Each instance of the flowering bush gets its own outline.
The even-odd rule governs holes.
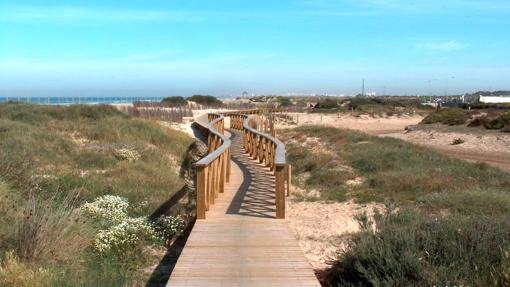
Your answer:
[[[120,160],[126,160],[130,162],[133,162],[139,160],[141,156],[136,150],[127,148],[122,148],[115,151],[115,157]]]
[[[94,201],[90,203],[88,202],[84,204],[81,208],[82,212],[86,215],[96,220],[108,225],[119,223],[123,220],[127,218],[127,210],[129,206],[128,201],[124,198],[118,196],[110,195],[106,195],[98,198]]]
[[[152,224],[152,225],[155,230],[157,234],[159,239],[163,241],[181,233],[183,230],[185,225],[183,219],[179,216],[174,217],[170,216],[162,216]]]
[[[117,196],[107,195],[98,198],[93,203],[85,203],[81,208],[84,214],[102,223],[105,229],[99,231],[94,240],[94,249],[100,254],[104,255],[112,252],[119,254],[130,249],[134,248],[143,242],[159,243],[164,242],[168,239],[181,233],[184,227],[184,221],[181,217],[163,216],[152,222],[148,217],[140,217],[134,218],[128,216],[127,211],[130,203],[125,199]]]
[[[144,217],[139,218],[126,218],[124,221],[105,230],[101,230],[96,236],[94,243],[95,250],[102,254],[112,251],[121,251],[136,247],[144,239],[151,241],[156,240],[157,236],[154,230]]]

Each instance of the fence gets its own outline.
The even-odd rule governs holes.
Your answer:
[[[231,141],[223,134],[224,130],[224,115],[211,113],[207,115],[207,119],[202,121],[196,121],[200,130],[204,136],[207,136],[208,146],[208,155],[203,158],[195,164],[197,175],[196,181],[197,205],[197,219],[206,219],[206,213],[215,202],[220,193],[224,193],[225,183],[230,181],[231,167]]]
[[[286,164],[285,147],[281,141],[274,137],[264,133],[256,129],[257,120],[254,115],[234,114],[230,116],[231,118],[231,128],[243,131],[243,138],[244,150],[252,159],[257,160],[262,163],[272,171],[275,177],[275,190],[276,218],[285,218],[285,192],[290,196],[291,180],[291,166]]]

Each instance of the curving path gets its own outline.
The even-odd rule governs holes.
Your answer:
[[[242,149],[242,135],[237,131],[231,130],[232,146],[232,173],[230,183],[225,184],[225,194],[220,194],[215,203],[207,214],[207,219],[197,221],[181,254],[169,280],[167,286],[269,286],[320,286],[310,265],[305,258],[297,242],[284,220],[275,219],[274,177],[270,176],[270,170],[250,159]]]

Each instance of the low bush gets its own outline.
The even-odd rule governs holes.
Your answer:
[[[465,141],[461,138],[456,138],[452,141],[451,145],[459,145],[464,143]]]
[[[136,249],[143,243],[151,243],[164,242],[181,233],[184,227],[184,221],[179,217],[163,216],[155,220],[150,220],[147,216],[143,217],[130,217],[128,213],[129,206],[129,202],[125,199],[118,196],[109,195],[105,195],[92,202],[83,204],[81,208],[82,214],[91,219],[102,228],[95,236],[94,245],[94,249],[100,255],[113,257],[124,256],[127,251],[132,251]]]
[[[461,125],[466,123],[469,118],[468,114],[464,110],[455,108],[443,108],[426,116],[421,122],[421,124],[429,124],[440,123],[450,125]]]
[[[334,99],[327,98],[317,103],[314,107],[314,109],[335,109],[339,107],[338,101]]]
[[[502,129],[506,127],[510,126],[510,113],[505,113],[494,119],[487,122],[484,126],[488,129]]]
[[[377,231],[367,228],[352,237],[346,252],[342,254],[327,273],[324,284],[326,286],[507,286],[509,273],[510,223],[507,215],[497,218],[488,218],[479,216],[467,217],[456,215],[448,217],[426,217],[414,211],[405,209],[376,218]]]
[[[184,97],[178,96],[173,96],[171,97],[167,97],[163,99],[162,99],[161,103],[171,107],[179,107],[187,105],[187,101]]]
[[[208,95],[194,95],[190,97],[189,96],[188,100],[205,106],[218,107],[222,106],[223,104],[224,103],[216,98],[216,97]]]

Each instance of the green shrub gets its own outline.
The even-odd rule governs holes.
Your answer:
[[[461,109],[451,108],[444,108],[430,114],[421,121],[421,124],[428,124],[441,123],[449,125],[461,125],[466,123],[469,117],[465,111]]]
[[[508,251],[510,247],[510,222],[508,216],[497,218],[452,216],[444,218],[429,218],[410,210],[400,210],[376,219],[377,232],[373,232],[371,228],[367,228],[353,237],[346,252],[342,254],[327,273],[324,286],[486,286],[506,282],[508,273]]]
[[[314,109],[335,109],[339,107],[338,101],[334,99],[327,98],[317,103],[314,107]]]
[[[455,138],[452,142],[451,144],[453,145],[457,145],[462,144],[465,142],[462,138]]]
[[[288,97],[278,97],[277,102],[278,102],[280,107],[288,107],[293,105],[293,104],[290,98]]]
[[[223,102],[217,99],[216,97],[208,95],[194,95],[190,97],[186,100],[192,101],[199,104],[203,105],[208,106],[218,107],[223,105]]]
[[[505,113],[494,119],[486,123],[485,126],[488,129],[502,129],[508,126],[510,126],[510,113]]]
[[[187,101],[184,97],[178,96],[174,96],[170,97],[167,97],[161,100],[162,103],[171,107],[178,107],[187,105]]]

